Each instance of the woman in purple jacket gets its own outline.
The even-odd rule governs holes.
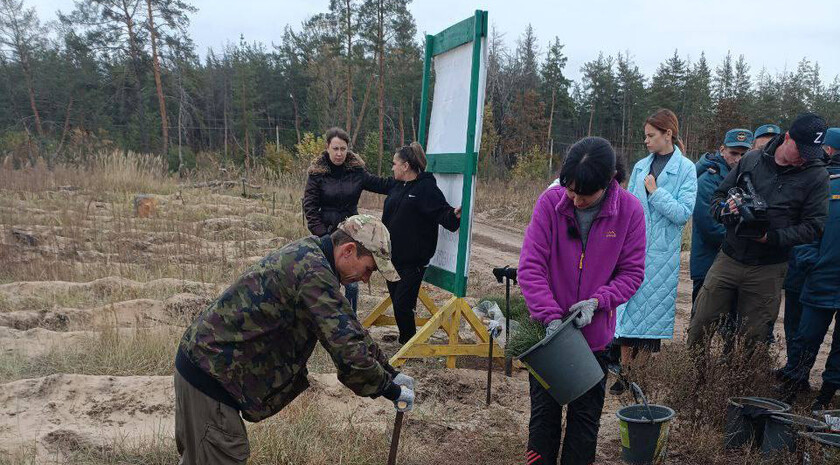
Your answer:
[[[549,333],[569,313],[582,309],[573,323],[580,329],[606,374],[606,348],[613,337],[616,323],[616,307],[625,302],[637,291],[644,277],[645,243],[645,223],[643,210],[638,199],[619,186],[626,173],[609,142],[602,138],[588,136],[570,147],[559,176],[560,185],[546,190],[538,200],[524,238],[519,265],[519,282],[532,318],[548,326]],[[566,433],[563,445],[562,464],[589,464],[594,461],[600,419],[605,397],[606,378],[580,397],[568,404]],[[529,464],[555,464],[560,446],[563,409],[534,378],[530,376],[531,411],[527,458]]]

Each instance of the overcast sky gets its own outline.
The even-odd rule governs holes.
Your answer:
[[[555,36],[559,37],[568,58],[567,75],[576,80],[582,64],[597,57],[599,50],[612,56],[628,50],[646,77],[650,77],[658,65],[678,49],[681,56],[695,60],[704,50],[712,68],[716,67],[730,49],[734,57],[744,54],[754,77],[763,66],[772,72],[795,69],[798,62],[805,57],[820,64],[824,81],[831,81],[840,71],[840,2],[836,0],[705,0],[699,1],[677,0],[562,0],[558,1],[542,0],[415,0],[409,7],[415,18],[420,36],[425,33],[436,33],[450,25],[473,14],[475,9],[488,9],[491,26],[503,33],[510,49],[529,23],[534,27],[543,54]],[[299,30],[301,22],[313,14],[327,10],[328,0],[191,0],[200,10],[192,16],[190,32],[202,56],[210,46],[217,49],[227,41],[236,42],[242,33],[248,41],[278,42],[287,23]],[[25,0],[26,6],[35,6],[42,22],[55,19],[55,10],[70,11],[74,0]]]

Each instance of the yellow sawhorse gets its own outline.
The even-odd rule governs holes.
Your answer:
[[[438,308],[425,289],[421,287],[418,298],[431,314],[430,318],[415,318],[415,324],[420,327],[415,335],[388,361],[395,367],[402,366],[410,358],[428,358],[446,356],[446,368],[456,368],[456,356],[472,356],[487,357],[489,353],[490,336],[487,330],[463,298],[451,297],[442,307]],[[391,305],[391,299],[388,297],[378,304],[362,323],[365,328],[373,326],[391,326],[396,324],[394,317],[383,314]],[[462,318],[466,321],[479,341],[475,343],[464,343],[460,341],[459,330]],[[447,333],[449,342],[445,344],[430,344],[429,339],[439,329]],[[504,358],[504,350],[494,341],[493,358]]]

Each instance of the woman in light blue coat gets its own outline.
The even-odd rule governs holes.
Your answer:
[[[640,288],[625,306],[619,307],[615,343],[620,345],[622,365],[629,368],[645,362],[649,353],[659,351],[662,339],[669,339],[673,337],[683,227],[692,215],[697,193],[697,183],[695,165],[684,154],[684,147],[679,136],[678,118],[671,110],[660,109],[647,119],[644,126],[645,142],[650,154],[635,165],[630,177],[628,190],[640,200],[644,209],[646,224],[645,278]],[[627,387],[620,379],[609,389],[612,394],[621,394]]]

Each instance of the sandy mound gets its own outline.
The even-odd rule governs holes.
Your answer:
[[[16,311],[4,313],[0,313],[0,326],[5,326],[20,330],[25,330],[37,327],[60,331],[75,331],[105,326],[124,327],[148,327],[173,324],[173,319],[166,313],[164,302],[150,299],[137,299],[89,309],[59,308],[37,312],[31,311]]]
[[[91,445],[101,445],[122,437],[153,437],[158,431],[174,432],[174,397],[172,376],[147,377],[141,376],[122,377],[61,374],[6,383],[0,393],[0,433],[5,439],[0,445],[1,449],[12,450],[36,442],[41,454]]]
[[[21,330],[0,326],[0,352],[7,354],[13,354],[30,357],[36,357],[47,353],[51,350],[72,347],[76,347],[81,343],[101,336],[101,332],[90,330],[61,332],[38,327],[26,330]],[[137,330],[133,328],[117,328],[118,336],[128,338],[137,334]],[[172,332],[171,328],[167,327],[151,328],[143,331],[162,332]]]

